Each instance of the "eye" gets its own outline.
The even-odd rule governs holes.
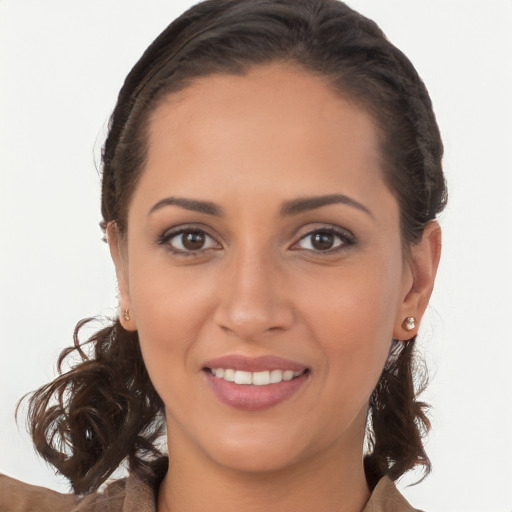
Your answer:
[[[311,231],[300,239],[295,246],[301,249],[318,252],[335,252],[336,250],[345,248],[346,246],[353,245],[354,241],[353,237],[347,232],[341,231],[331,228],[324,228]]]
[[[184,228],[167,233],[159,240],[159,243],[167,245],[172,252],[180,254],[193,253],[210,249],[220,248],[220,245],[208,234],[204,231],[196,228]]]

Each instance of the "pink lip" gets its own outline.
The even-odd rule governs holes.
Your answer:
[[[283,371],[287,370],[298,371],[302,371],[307,370],[305,366],[299,363],[275,356],[262,356],[254,358],[238,355],[229,355],[207,361],[203,366],[207,368],[220,368],[254,372],[279,369]]]
[[[210,360],[205,364],[204,373],[210,388],[221,402],[234,408],[249,411],[264,410],[279,404],[293,396],[305,384],[309,377],[309,373],[304,365],[288,360],[274,356],[265,356],[254,358],[249,358],[242,356],[232,355]],[[239,385],[214,376],[210,372],[210,368],[220,368],[254,372],[278,369],[283,371],[288,370],[306,372],[301,375],[290,380],[264,386],[248,385]]]

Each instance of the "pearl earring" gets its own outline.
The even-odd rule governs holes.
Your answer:
[[[407,331],[412,331],[416,326],[416,318],[411,316],[412,317],[406,317],[403,322],[402,325],[403,329]]]
[[[129,310],[130,309],[126,308],[123,313],[123,316],[126,322],[130,321],[131,318],[129,314]]]

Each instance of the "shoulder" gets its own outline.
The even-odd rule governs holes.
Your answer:
[[[398,490],[393,481],[387,476],[381,478],[373,491],[369,501],[362,512],[421,512],[411,506],[408,502]]]
[[[28,484],[4,475],[0,475],[0,512],[101,512],[122,512],[125,496],[126,480],[117,481],[109,485],[101,492],[96,492],[86,496],[60,493],[43,487]]]
[[[166,457],[161,457],[148,465],[145,471],[134,471],[126,478],[116,480],[106,486],[101,490],[87,495],[65,494],[41,487],[28,484],[7,476],[0,474],[0,512],[156,512],[156,497],[160,483],[167,470],[168,461]]]
[[[51,512],[71,511],[79,502],[79,498],[75,495],[59,493],[45,488],[28,484],[4,475],[0,475],[0,512],[16,512],[37,510],[43,512]]]

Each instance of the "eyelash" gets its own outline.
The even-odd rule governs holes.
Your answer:
[[[300,247],[294,248],[309,237],[320,234],[332,235],[338,239],[340,243],[334,247],[326,250],[304,249],[304,250],[322,255],[331,254],[335,254],[346,250],[356,243],[356,238],[352,233],[344,229],[338,228],[332,227],[321,227],[311,230],[300,237],[298,241],[291,246],[291,250],[300,250]],[[209,239],[219,246],[218,242],[208,232],[201,228],[189,227],[180,227],[180,228],[164,232],[157,240],[157,245],[164,246],[169,251],[174,254],[182,256],[196,256],[205,251],[218,249],[212,246],[195,250],[187,250],[177,249],[171,245],[170,241],[180,235],[187,233],[202,235]]]
[[[196,251],[190,250],[185,250],[177,249],[171,245],[170,241],[180,235],[187,233],[202,235],[216,243],[214,244],[220,245],[208,232],[203,229],[194,227],[183,227],[173,230],[164,232],[157,240],[157,244],[165,247],[169,251],[174,254],[182,256],[196,256],[207,250],[215,249],[215,247],[200,248]]]
[[[293,244],[292,248],[298,245],[302,241],[319,234],[324,234],[331,235],[339,239],[340,243],[334,247],[329,249],[323,250],[305,249],[305,250],[322,255],[327,254],[335,254],[347,250],[348,248],[356,243],[356,238],[352,233],[344,229],[338,228],[332,227],[321,227],[308,231],[305,235],[301,236],[297,242]]]

